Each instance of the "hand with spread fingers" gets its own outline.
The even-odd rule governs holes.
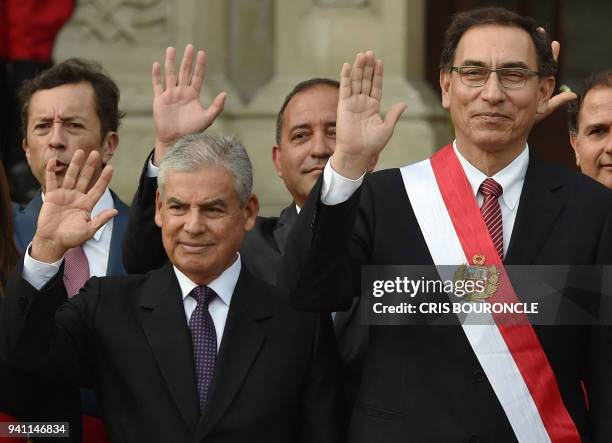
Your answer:
[[[574,92],[563,91],[551,97],[544,112],[537,114],[535,122],[538,123],[550,115],[560,107],[576,99],[578,97]],[[551,42],[551,48],[554,59],[557,63],[560,51],[560,43],[556,40]],[[537,31],[541,34],[545,36],[546,32],[544,28],[538,26]]]
[[[178,75],[175,70],[176,50],[172,46],[166,49],[164,72],[164,80],[162,80],[161,66],[158,62],[154,63],[152,69],[153,91],[154,96],[153,109],[154,122],[156,131],[156,139],[153,163],[158,166],[165,154],[177,139],[185,135],[202,131],[209,127],[222,111],[227,94],[223,92],[219,93],[209,107],[204,107],[200,101],[200,94],[204,80],[206,56],[205,52],[201,50],[196,53],[195,67],[192,68],[195,50],[194,45],[188,44],[185,48]]]
[[[99,152],[93,150],[86,160],[83,150],[77,150],[73,156],[60,187],[54,174],[55,159],[49,159],[46,168],[46,189],[44,201],[39,215],[36,233],[33,239],[30,254],[34,259],[48,263],[54,262],[62,258],[67,250],[82,244],[94,236],[97,230],[117,214],[117,209],[109,209],[102,212],[92,219],[90,213],[107,188],[112,176],[112,166],[105,166],[95,183],[88,192],[88,185],[95,177],[101,161]]]
[[[353,64],[345,63],[342,67],[340,82],[339,99],[336,127],[336,147],[331,160],[333,169],[341,175],[348,178],[355,179],[359,177],[367,170],[372,158],[376,158],[391,138],[395,126],[406,106],[404,103],[398,103],[390,109],[383,120],[380,115],[380,107],[382,98],[383,66],[382,60],[376,59],[372,50],[365,53],[358,53]]]

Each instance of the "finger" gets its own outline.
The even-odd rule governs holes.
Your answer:
[[[62,182],[62,188],[67,189],[72,189],[74,188],[81,169],[84,162],[84,154],[83,150],[79,149],[75,151],[75,152],[71,160]]]
[[[545,28],[541,27],[537,27],[536,30],[538,32],[544,36],[546,35],[546,33]]]
[[[383,74],[383,62],[381,59],[377,59],[374,66],[374,72],[372,82],[372,88],[370,96],[380,101],[382,98]]]
[[[75,189],[83,194],[87,192],[87,190],[98,167],[100,163],[101,159],[100,154],[96,151],[92,151],[88,157],[81,171],[76,184]]]
[[[118,211],[115,209],[106,209],[100,213],[95,217],[91,219],[90,224],[90,229],[91,234],[92,238],[94,234],[111,219],[117,215],[118,215]]]
[[[174,47],[168,47],[166,51],[165,63],[164,67],[165,69],[165,85],[166,89],[176,86],[177,80],[175,70],[175,64],[176,52]]]
[[[371,92],[373,76],[375,63],[375,59],[373,51],[366,51],[366,63],[364,69],[362,87],[362,93],[365,95],[370,95]]]
[[[196,63],[192,79],[191,80],[191,86],[199,93],[201,90],[204,80],[205,73],[206,67],[206,55],[204,51],[198,51],[196,59]]]
[[[554,61],[557,62],[558,60],[559,55],[560,51],[560,44],[558,41],[555,41],[551,42],[551,48]]]
[[[351,78],[351,88],[353,94],[361,94],[362,88],[363,73],[365,64],[365,55],[362,53],[358,53],[356,56],[355,61],[352,67],[350,76]]]
[[[211,125],[214,121],[223,110],[225,101],[227,96],[227,92],[221,92],[213,101],[213,103],[208,107],[207,111],[207,115],[210,120]]]
[[[572,92],[560,92],[560,93],[550,98],[547,111],[550,111],[547,113],[551,113],[560,107],[576,99],[577,99],[577,95]]]
[[[112,166],[106,165],[95,183],[87,193],[87,196],[91,199],[92,203],[92,208],[97,203],[108,186],[111,180],[113,172]]]
[[[406,103],[401,102],[394,105],[387,113],[384,120],[384,124],[386,128],[389,132],[389,138],[392,134],[394,129],[402,114],[406,108]]]
[[[194,47],[192,44],[188,44],[185,48],[182,61],[180,65],[178,79],[178,85],[184,86],[188,86],[190,81],[192,66],[193,63]]]
[[[55,158],[50,158],[47,163],[45,170],[45,192],[50,192],[57,189],[57,179],[55,174],[56,160]]]
[[[161,67],[160,63],[156,61],[152,66],[152,76],[153,94],[155,98],[163,93],[164,89],[162,82]]]
[[[339,99],[341,100],[347,98],[351,96],[351,86],[350,79],[351,65],[347,63],[343,63],[341,70],[340,77]]]

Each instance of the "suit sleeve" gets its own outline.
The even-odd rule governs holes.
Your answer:
[[[291,297],[292,303],[299,310],[328,312],[348,310],[354,297],[360,295],[360,265],[367,263],[371,252],[371,227],[370,191],[366,178],[363,185],[345,202],[334,205],[324,205],[320,199],[323,178],[320,177],[301,211],[288,239],[279,277],[279,285],[283,293]]]
[[[314,338],[313,355],[304,391],[301,415],[302,419],[300,443],[339,443],[345,441],[345,434],[348,424],[342,392],[342,380],[340,376],[340,366],[331,319],[328,314],[321,314],[317,323]]]
[[[25,371],[41,377],[68,384],[90,385],[95,352],[95,343],[91,320],[95,312],[99,279],[95,278],[89,281],[77,296],[68,301],[62,278],[64,268],[39,291],[21,277],[24,264],[20,263],[11,274],[0,312],[0,352],[14,366]]]
[[[127,272],[131,274],[142,274],[162,266],[168,259],[163,246],[160,229],[154,222],[155,208],[155,199],[157,187],[157,178],[146,176],[149,158],[147,158],[141,175],[138,189],[131,205],[128,222],[123,241],[123,263]]]
[[[588,372],[585,379],[589,406],[589,412],[593,433],[593,442],[608,442],[612,440],[612,399],[612,326],[609,322],[608,325],[591,327],[588,357]],[[612,280],[612,210],[610,210],[604,222],[597,258],[598,263],[603,264],[605,276],[603,280],[607,287],[603,288],[604,299],[600,307],[607,311],[601,314],[608,322],[612,319],[612,288],[608,286]]]

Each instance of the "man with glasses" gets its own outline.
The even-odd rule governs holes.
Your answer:
[[[349,303],[353,295],[360,294],[360,265],[431,265],[470,269],[498,275],[486,304],[498,301],[513,303],[521,300],[506,276],[504,265],[591,265],[612,263],[612,195],[587,177],[540,161],[530,152],[526,141],[536,118],[547,110],[554,87],[556,66],[548,38],[536,30],[532,20],[501,8],[484,8],[457,14],[447,31],[439,69],[443,108],[449,109],[456,139],[424,162],[366,175],[368,158],[381,154],[405,105],[397,104],[381,120],[382,64],[371,51],[358,54],[353,65],[342,65],[335,151],[301,211],[286,248],[280,287],[293,297],[294,305],[304,310],[338,310]],[[505,442],[612,441],[612,331],[610,326],[544,326],[518,314],[506,319],[492,312],[475,324],[462,324],[456,317],[418,315],[401,317],[405,322],[393,326],[372,324],[360,391],[349,431],[349,442]],[[448,301],[452,294],[418,294],[425,301]],[[447,319],[447,326],[431,324],[432,320]],[[381,322],[398,319],[387,316]]]

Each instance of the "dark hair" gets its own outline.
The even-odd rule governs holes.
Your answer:
[[[9,273],[18,260],[18,254],[13,237],[13,226],[12,211],[9,191],[7,178],[1,162],[0,163],[0,297],[3,293]]]
[[[320,85],[327,85],[339,89],[340,83],[335,80],[324,78],[315,78],[303,81],[297,84],[285,98],[283,103],[278,113],[276,121],[276,143],[280,145],[282,127],[283,125],[283,116],[286,108],[293,97],[299,93]]]
[[[557,65],[552,55],[551,42],[547,34],[538,32],[533,19],[522,16],[512,11],[499,7],[485,7],[457,13],[453,17],[450,25],[445,32],[444,44],[440,59],[440,68],[448,70],[452,67],[456,50],[462,36],[472,27],[483,25],[497,25],[520,28],[526,31],[530,36],[535,46],[537,58],[538,70],[541,77],[554,75],[557,69]]]
[[[77,58],[71,58],[44,71],[32,79],[24,81],[17,92],[22,108],[21,115],[24,134],[27,130],[29,101],[36,91],[55,88],[63,85],[87,82],[93,87],[96,106],[96,113],[100,121],[102,138],[110,131],[117,132],[121,119],[124,115],[118,108],[120,93],[116,83],[109,77],[98,63]]]
[[[602,87],[612,87],[612,69],[605,69],[607,70],[600,71],[590,75],[585,80],[582,88],[577,95],[577,99],[569,103],[568,108],[568,125],[570,133],[577,133],[578,131],[579,115],[585,98],[588,92],[592,89]]]

